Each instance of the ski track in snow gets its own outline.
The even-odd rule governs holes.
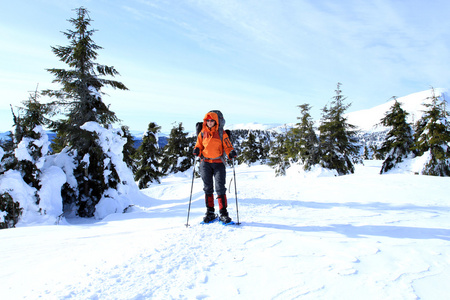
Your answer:
[[[449,191],[447,179],[410,176],[406,182],[402,176],[379,176],[376,170],[363,169],[368,180],[362,181],[352,175],[339,178],[276,178],[262,166],[255,168],[240,168],[238,186],[240,226],[224,226],[217,222],[212,224],[199,224],[204,211],[200,179],[195,182],[189,228],[185,228],[190,178],[171,178],[145,192],[154,199],[150,207],[135,207],[129,214],[113,216],[97,226],[85,228],[75,225],[57,227],[73,231],[80,230],[81,250],[92,249],[92,261],[79,269],[72,278],[44,278],[41,285],[34,285],[32,290],[9,290],[9,295],[30,299],[356,299],[448,299],[449,294],[446,284],[450,278],[450,218],[449,205],[439,198]],[[422,199],[427,193],[418,190],[428,185],[440,191],[434,199]],[[230,216],[236,221],[234,190],[229,195]],[[102,256],[108,245],[114,245],[117,256]],[[358,188],[338,188],[344,184],[361,184]],[[114,225],[123,230],[102,228]],[[393,203],[389,199],[405,194]],[[50,267],[57,271],[63,265]],[[9,274],[0,273],[0,279]]]

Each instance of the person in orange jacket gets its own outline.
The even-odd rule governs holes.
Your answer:
[[[201,157],[200,172],[204,185],[205,199],[205,203],[207,210],[204,219],[205,224],[212,221],[217,217],[214,206],[214,185],[217,196],[219,206],[220,220],[225,223],[232,222],[227,211],[227,202],[225,182],[226,182],[226,170],[223,156],[224,152],[230,160],[237,156],[228,135],[224,130],[222,140],[219,133],[219,118],[217,114],[213,112],[208,112],[203,119],[203,126],[201,131],[197,137],[197,141],[193,152],[196,157]]]

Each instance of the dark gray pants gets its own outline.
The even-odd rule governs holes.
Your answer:
[[[224,163],[210,163],[202,161],[200,165],[200,172],[204,185],[203,191],[204,189],[205,194],[214,194],[214,185],[215,189],[217,195],[222,195],[226,194],[226,189],[225,185],[226,181],[226,169]]]

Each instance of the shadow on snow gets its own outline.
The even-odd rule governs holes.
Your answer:
[[[393,238],[425,239],[438,239],[450,241],[450,229],[432,228],[406,227],[402,226],[380,225],[368,225],[356,226],[348,224],[333,224],[326,226],[297,226],[265,223],[253,222],[242,222],[242,226],[247,226],[265,228],[269,228],[301,232],[335,232],[346,236],[350,238],[362,238],[366,236],[383,236]]]

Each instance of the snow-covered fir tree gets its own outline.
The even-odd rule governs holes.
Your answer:
[[[413,154],[412,149],[414,145],[413,133],[410,124],[407,123],[407,119],[408,113],[400,106],[402,105],[394,96],[394,104],[381,120],[380,124],[386,127],[390,128],[382,145],[379,150],[385,158],[381,169],[380,174],[385,173],[393,168],[409,156]]]
[[[372,155],[371,157],[369,149],[366,144],[364,147],[363,158],[364,160],[368,160],[372,159]]]
[[[252,131],[249,131],[247,138],[241,145],[240,155],[238,156],[238,160],[240,164],[243,163],[247,164],[249,166],[259,161],[263,152],[263,148],[261,144],[257,138],[253,133]]]
[[[381,160],[383,159],[383,155],[380,152],[377,146],[377,145],[374,144],[370,146],[370,151],[373,153],[372,158],[372,159]]]
[[[14,227],[16,223],[17,223],[22,212],[19,202],[14,200],[9,190],[10,188],[9,186],[7,190],[0,190],[0,229],[9,228]],[[0,154],[0,187],[2,186],[2,182],[5,176],[4,174],[11,169],[11,167],[17,164],[17,159],[15,158],[14,151],[15,148],[14,143],[14,137],[11,131],[8,139],[4,141],[1,141]]]
[[[325,106],[322,111],[321,125],[319,127],[320,137],[319,135],[320,147],[320,163],[322,167],[332,170],[336,170],[339,175],[344,175],[354,173],[354,163],[359,162],[359,148],[356,127],[348,123],[347,119],[344,115],[346,110],[350,107],[350,104],[346,105],[343,103],[347,98],[343,96],[340,88],[341,84],[338,82],[335,96],[333,97],[329,107]]]
[[[160,183],[160,178],[165,175],[161,170],[162,166],[161,165],[163,154],[161,149],[159,148],[157,135],[160,131],[161,127],[152,121],[148,126],[146,133],[144,135],[143,140],[140,146],[138,147],[136,155],[136,163],[137,163],[135,175],[135,179],[138,183],[139,189],[147,188],[151,183],[155,181]]]
[[[14,139],[15,143],[17,143],[15,151],[15,156],[18,164],[12,168],[20,171],[25,182],[38,191],[40,187],[40,168],[43,163],[43,157],[49,154],[49,143],[47,134],[43,127],[49,123],[47,116],[49,112],[48,106],[38,102],[39,94],[37,91],[31,94],[29,100],[23,102],[24,106],[20,111],[18,115],[14,115],[15,130]],[[36,199],[38,204],[39,199]]]
[[[17,115],[13,111],[14,128],[12,138],[13,151],[11,151],[6,155],[2,155],[5,159],[4,167],[1,174],[7,171],[20,173],[18,180],[23,181],[23,185],[27,185],[34,191],[32,196],[34,200],[34,204],[39,205],[40,200],[39,191],[41,187],[41,178],[42,174],[41,169],[43,167],[45,156],[49,154],[49,143],[48,136],[43,127],[49,123],[47,116],[49,112],[49,107],[39,102],[40,93],[36,90],[34,93],[30,93],[29,99],[23,102],[24,107],[20,107]],[[5,218],[4,227],[10,227],[16,224],[23,210],[19,203],[21,191],[15,191],[15,187],[11,187],[6,191],[1,191],[0,203],[1,209],[7,209]]]
[[[290,161],[287,150],[288,148],[286,144],[286,140],[287,132],[276,135],[275,140],[274,140],[270,149],[268,165],[275,169],[276,176],[282,176],[286,175],[286,170],[291,166]]]
[[[436,96],[434,89],[432,89],[431,104],[424,104],[427,109],[424,113],[421,119],[417,120],[415,134],[416,148],[420,156],[428,153],[428,160],[421,173],[425,175],[446,176],[450,176],[450,123],[448,119],[449,115],[450,115],[446,108],[446,102],[443,98]]]
[[[10,228],[15,227],[19,220],[20,215],[22,214],[23,208],[21,208],[19,202],[14,200],[11,195],[7,192],[2,192],[0,195],[0,229]]]
[[[4,173],[8,168],[8,163],[9,165],[13,159],[14,161],[14,151],[15,147],[14,140],[13,132],[9,130],[8,137],[4,140],[0,140],[0,171],[0,175]],[[12,110],[13,114],[15,113]]]
[[[102,88],[107,86],[123,90],[127,89],[125,85],[108,77],[113,77],[119,74],[114,67],[99,64],[95,62],[97,55],[97,50],[103,49],[91,40],[95,30],[89,29],[91,20],[87,9],[81,7],[75,10],[77,16],[69,20],[75,29],[63,32],[69,41],[69,45],[52,47],[54,54],[63,62],[68,65],[69,69],[48,69],[49,72],[55,76],[54,82],[61,84],[61,90],[46,90],[44,94],[55,98],[54,104],[57,108],[65,111],[65,118],[54,123],[52,127],[58,133],[57,142],[64,151],[63,152],[74,158],[74,166],[73,175],[76,180],[76,184],[65,184],[62,194],[65,207],[73,207],[79,216],[86,217],[93,217],[96,206],[108,190],[116,188],[120,180],[119,175],[100,142],[98,129],[88,130],[95,127],[91,122],[95,122],[105,128],[119,120],[116,116],[102,100]],[[83,128],[83,124],[91,123],[87,128]]]
[[[237,130],[231,130],[231,141],[235,149],[239,155],[237,160],[239,164],[244,162],[239,159],[244,148],[244,144],[247,143],[248,138],[250,133],[251,132],[254,137],[256,142],[259,143],[258,152],[258,159],[262,164],[266,163],[269,157],[271,146],[272,140],[275,139],[276,133],[271,131],[263,130],[235,129]]]
[[[38,187],[37,177],[39,172],[36,163],[40,158],[48,154],[49,150],[48,143],[44,144],[40,143],[41,138],[49,139],[42,127],[50,122],[46,117],[49,113],[49,109],[46,105],[42,104],[38,100],[40,95],[37,90],[30,94],[28,100],[21,102],[24,106],[18,108],[17,114],[11,109],[13,116],[14,125],[11,136],[10,152],[3,158],[10,158],[5,161],[5,170],[12,169],[20,170],[25,181],[33,187]]]
[[[184,132],[184,128],[181,122],[172,128],[169,136],[167,145],[163,148],[163,152],[162,173],[167,174],[187,171],[192,165],[193,159],[194,157],[192,153],[192,146],[187,137],[189,133]]]
[[[137,150],[135,147],[135,140],[130,131],[128,126],[122,125],[124,126],[121,126],[122,133],[122,137],[126,139],[126,142],[123,148],[123,159],[127,166],[132,170],[133,174],[136,172],[137,166],[136,168],[136,163],[134,158],[136,155]]]
[[[301,116],[296,118],[299,120],[292,129],[288,131],[288,141],[290,141],[290,147],[288,147],[289,157],[296,161],[300,161],[303,165],[305,170],[310,170],[310,168],[319,162],[319,142],[314,127],[314,121],[310,114],[311,105],[307,104],[303,104],[298,106],[301,112]]]

